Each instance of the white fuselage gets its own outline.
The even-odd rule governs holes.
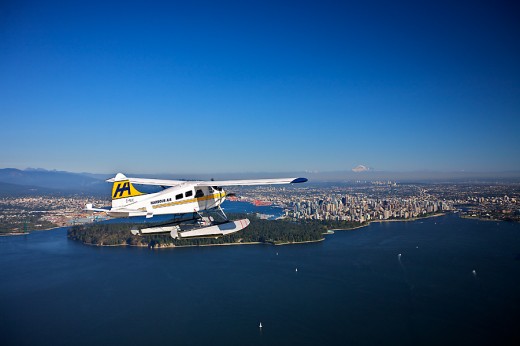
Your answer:
[[[226,193],[221,189],[214,188],[209,186],[196,186],[192,183],[186,182],[186,183],[165,189],[160,192],[113,200],[111,209],[107,214],[113,217],[125,217],[140,216],[153,217],[154,215],[175,214],[184,214],[197,212],[218,207],[225,199]]]

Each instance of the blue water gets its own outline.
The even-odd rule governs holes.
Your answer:
[[[91,247],[66,239],[66,229],[38,232],[26,236],[0,237],[0,345],[90,345],[94,344],[213,345],[374,345],[378,344],[421,345],[457,344],[480,345],[520,340],[517,324],[520,319],[520,225],[459,219],[456,214],[414,222],[375,223],[360,230],[338,232],[319,243],[283,246],[251,245],[150,250],[146,248]]]
[[[283,209],[277,206],[255,206],[249,203],[241,202],[225,201],[222,205],[223,210],[227,213],[258,213],[268,215],[273,215],[273,219],[279,217],[283,215]]]

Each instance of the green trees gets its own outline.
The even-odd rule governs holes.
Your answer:
[[[224,244],[255,242],[276,244],[283,243],[289,243],[321,240],[328,227],[327,223],[315,221],[264,220],[259,219],[252,215],[236,214],[230,214],[230,218],[235,219],[248,217],[252,223],[245,229],[230,235],[218,238],[172,239],[169,234],[159,235],[135,236],[129,232],[132,227],[140,224],[130,223],[96,223],[72,226],[68,231],[68,238],[92,245],[127,245],[157,247],[174,245],[178,246]],[[153,226],[147,223],[148,228]]]

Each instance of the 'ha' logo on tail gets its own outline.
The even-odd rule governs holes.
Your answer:
[[[118,173],[115,178],[113,185],[112,192],[112,199],[114,200],[122,198],[132,197],[141,195],[144,193],[139,192],[123,174]]]

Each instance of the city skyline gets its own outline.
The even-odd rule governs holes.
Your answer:
[[[259,172],[348,171],[361,164],[379,171],[499,172],[520,170],[520,49],[517,38],[520,30],[515,16],[518,8],[506,2],[468,2],[419,4],[415,2],[356,4],[284,2],[280,3],[134,3],[121,6],[115,2],[91,2],[82,4],[13,2],[0,4],[0,43],[3,49],[0,55],[0,113],[2,117],[0,167],[37,167],[67,171],[100,173],[121,172],[193,174]]]

